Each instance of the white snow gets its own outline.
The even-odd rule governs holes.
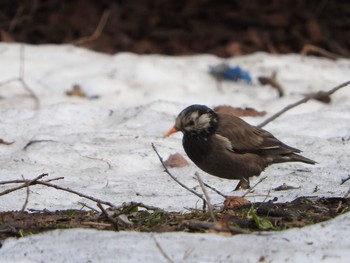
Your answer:
[[[38,97],[41,104],[36,110],[34,101],[19,82],[13,81],[0,86],[0,139],[16,142],[11,145],[0,145],[0,181],[35,177],[42,173],[49,173],[48,179],[63,176],[65,180],[59,180],[54,183],[118,205],[130,201],[138,201],[168,210],[183,211],[200,205],[198,198],[182,188],[164,173],[159,161],[151,146],[155,144],[159,152],[165,159],[171,154],[177,152],[184,154],[181,143],[181,133],[164,139],[163,135],[173,125],[174,119],[181,109],[193,103],[205,104],[211,107],[224,104],[240,107],[251,107],[268,112],[268,116],[244,119],[256,125],[285,106],[302,98],[304,94],[321,90],[326,91],[337,85],[350,79],[350,59],[333,60],[295,55],[272,55],[260,53],[224,60],[232,66],[239,66],[252,74],[253,85],[224,81],[219,89],[216,82],[208,73],[209,66],[225,61],[212,55],[176,57],[153,55],[142,56],[129,53],[122,53],[110,56],[67,45],[59,46],[52,45],[36,46],[25,45],[25,81]],[[350,238],[343,234],[350,230],[349,214],[327,222],[304,228],[260,235],[253,234],[228,237],[212,234],[194,234],[178,233],[156,234],[83,230],[58,230],[19,239],[7,239],[0,250],[0,262],[168,262],[154,243],[155,238],[173,262],[260,262],[347,262],[350,255]],[[286,113],[265,127],[283,142],[302,150],[304,155],[319,162],[315,166],[293,163],[271,166],[260,176],[268,176],[247,198],[254,202],[277,197],[279,201],[289,201],[301,196],[345,196],[350,183],[340,184],[350,173],[350,87],[345,87],[332,95],[332,104],[310,101]],[[81,208],[80,202],[96,205],[83,198],[47,187],[32,186],[27,208],[49,210]],[[19,77],[20,58],[20,44],[0,44],[0,83]],[[26,189],[0,197],[0,210],[20,210],[26,198]],[[193,172],[200,170],[190,162],[188,167],[171,169],[172,173],[186,185],[200,191]],[[257,76],[271,75],[275,70],[287,96],[278,99],[275,89],[257,84]],[[203,181],[230,195],[237,182],[221,179],[200,172]],[[70,89],[76,83],[90,96],[99,96],[93,99],[66,96],[65,92]],[[302,187],[286,191],[268,191],[283,184]],[[222,198],[213,192],[209,192],[214,205],[222,203]],[[25,148],[29,141],[39,141]],[[9,187],[0,185],[0,192]],[[252,179],[252,184],[258,181],[258,177]],[[233,194],[243,195],[241,190]]]
[[[74,230],[56,230],[46,234],[35,235],[17,240],[11,239],[6,242],[2,248],[2,262],[34,262],[38,259],[44,259],[49,262],[169,262],[166,257],[175,262],[210,262],[214,263],[223,262],[277,262],[306,262],[310,263],[329,262],[348,262],[349,256],[350,239],[345,235],[340,233],[339,229],[349,229],[349,213],[329,222],[324,223],[299,229],[294,229],[281,232],[244,235],[238,235],[230,237],[214,234],[165,233],[161,234],[149,233],[121,232],[120,233],[103,231],[78,229]]]

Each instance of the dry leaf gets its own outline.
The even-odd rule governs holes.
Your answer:
[[[174,167],[184,167],[188,165],[189,164],[185,158],[180,154],[178,153],[174,153],[176,154],[171,154],[169,157],[164,163],[165,166],[173,168]]]
[[[238,117],[245,116],[249,116],[254,117],[259,116],[263,116],[267,113],[264,111],[258,111],[252,108],[238,108],[226,105],[219,105],[221,106],[214,107],[214,111],[221,113],[233,115]]]
[[[85,97],[83,98],[87,97],[86,94],[78,84],[74,84],[76,85],[73,85],[72,89],[68,91],[66,91],[66,95],[69,96]]]
[[[5,141],[2,139],[0,139],[0,144],[9,145],[13,144],[15,142],[9,142]]]
[[[274,88],[278,91],[279,97],[283,97],[284,96],[284,92],[282,87],[279,83],[276,78],[276,73],[273,73],[272,76],[269,77],[263,76],[258,77],[258,81],[259,81],[261,85],[269,85]]]
[[[226,47],[226,52],[231,56],[241,56],[243,54],[242,49],[242,47],[240,43],[235,41],[231,41]]]
[[[250,204],[250,201],[244,198],[235,196],[227,196],[224,202],[224,207],[227,209],[235,209],[242,206],[249,204]]]
[[[3,42],[5,42],[10,43],[15,42],[14,38],[7,32],[2,29],[0,30],[1,40]]]

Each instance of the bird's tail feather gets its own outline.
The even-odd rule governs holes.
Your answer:
[[[292,162],[301,162],[314,165],[314,164],[318,163],[317,162],[305,157],[298,154],[292,153],[291,154],[279,156],[281,157],[276,159],[275,158],[274,163]]]

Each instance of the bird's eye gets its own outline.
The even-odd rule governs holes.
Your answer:
[[[190,121],[189,122],[188,124],[191,126],[194,125],[194,121],[192,120]]]

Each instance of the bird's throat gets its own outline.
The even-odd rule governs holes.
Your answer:
[[[197,164],[203,161],[206,157],[211,151],[210,140],[211,140],[210,136],[193,136],[184,134],[183,139],[183,146],[185,151],[188,156],[193,162]]]

